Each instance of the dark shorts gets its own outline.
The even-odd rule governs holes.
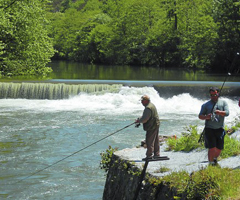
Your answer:
[[[220,128],[221,129],[217,129],[205,128],[205,147],[208,148],[213,148],[215,147],[221,150],[224,148],[224,139],[225,133],[224,129]]]

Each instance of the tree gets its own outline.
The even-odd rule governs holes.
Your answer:
[[[214,1],[214,4],[213,17],[215,21],[218,25],[218,29],[217,32],[219,37],[217,41],[216,48],[217,50],[215,56],[214,55],[213,69],[219,69],[219,66],[221,66],[220,70],[223,70],[228,71],[228,69],[236,54],[236,53],[240,51],[240,2],[235,0],[220,0],[218,1]],[[238,58],[238,60],[238,66],[240,63]]]
[[[160,67],[167,67],[172,66],[177,67],[181,66],[180,57],[180,53],[178,50],[177,46],[179,43],[179,39],[177,33],[177,17],[175,9],[176,9],[175,2],[173,1],[156,1],[154,4],[154,12],[152,13],[153,17],[152,24],[150,28],[144,45],[146,48],[144,56],[142,59],[145,60],[145,64],[150,65],[156,65]]]
[[[103,2],[105,3],[103,11],[109,15],[112,19],[111,22],[112,32],[115,34],[112,38],[112,43],[110,47],[114,53],[111,54],[115,56],[115,61],[119,64],[149,65],[165,66],[165,62],[166,62],[172,59],[165,59],[165,55],[169,55],[168,53],[170,48],[168,46],[169,44],[168,35],[171,31],[168,24],[170,24],[166,19],[166,11],[162,9],[163,3],[162,1],[151,0],[147,1],[141,0],[119,1],[112,0],[108,0]],[[164,30],[167,37],[159,37]],[[164,42],[162,39],[167,39],[165,43],[168,45],[162,46]]]
[[[217,25],[214,21],[212,14],[213,4],[212,6],[212,1],[206,0],[207,1],[197,0],[194,1],[190,0],[184,1],[176,1],[176,10],[178,18],[178,25],[177,27],[178,35],[181,41],[178,47],[181,52],[185,65],[189,67],[199,67],[203,68],[210,65],[213,58],[216,52],[215,47],[217,37],[218,39],[217,30]]]
[[[56,58],[61,58],[84,62],[97,63],[143,65],[150,65],[162,67],[180,67],[211,68],[216,66],[216,69],[222,69],[227,62],[232,60],[234,55],[239,49],[240,42],[239,38],[240,34],[239,25],[240,18],[239,9],[239,2],[235,0],[147,0],[75,0],[53,0],[63,7],[62,12],[57,12],[52,15],[53,26],[51,30],[54,41],[54,46],[58,51]],[[0,44],[0,48],[5,44]]]
[[[50,60],[54,52],[51,39],[49,38],[48,33],[46,28],[47,22],[45,15],[45,9],[48,2],[47,0],[31,0],[13,1],[5,0],[0,2],[0,28],[1,32],[0,37],[0,74],[9,76],[16,75],[46,75],[52,70],[49,68],[45,66]]]
[[[49,14],[49,18],[52,23],[51,31],[51,35],[54,39],[54,46],[57,51],[54,58],[72,60],[85,62],[89,62],[92,60],[87,58],[85,54],[90,56],[95,49],[96,48],[92,49],[89,34],[91,30],[95,28],[97,24],[101,24],[101,15],[102,11],[98,8],[100,4],[98,0],[92,0],[87,2],[80,0],[70,4],[70,8],[66,9],[64,13],[58,12]],[[89,44],[89,50],[85,47]]]

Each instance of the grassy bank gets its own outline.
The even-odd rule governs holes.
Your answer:
[[[148,179],[150,184],[158,185],[163,182],[168,184],[177,190],[177,194],[174,199],[210,199],[235,200],[240,199],[240,169],[236,169],[222,168],[219,166],[208,166],[200,170],[189,175],[188,173],[184,171],[171,174],[161,178],[155,178],[153,177]],[[175,151],[182,151],[189,152],[195,149],[199,149],[200,150],[204,148],[204,143],[198,143],[199,137],[197,126],[190,126],[186,128],[186,131],[182,133],[182,137],[176,138],[168,138],[166,142],[168,150]],[[225,127],[226,134],[225,137],[225,146],[219,158],[222,159],[234,156],[240,155],[240,142],[234,138],[231,137],[231,134],[240,128],[240,123],[237,122],[234,126],[229,129]]]
[[[185,171],[178,172],[174,172],[170,174],[163,177],[156,177],[149,174],[145,179],[146,185],[152,185],[156,190],[162,186],[160,185],[168,185],[173,191],[174,199],[188,200],[197,199],[207,199],[236,200],[240,198],[240,169],[222,168],[219,166],[208,166],[190,174]],[[188,126],[185,132],[182,133],[182,136],[177,138],[173,137],[166,139],[167,149],[170,151],[182,151],[191,153],[191,151],[196,149],[200,150],[204,149],[204,143],[198,143],[200,134],[197,126]],[[235,127],[227,128],[226,126],[226,132],[225,141],[225,148],[222,152],[220,159],[240,155],[240,142],[234,138],[230,137],[232,133],[240,128],[240,123],[236,123]],[[113,152],[117,150],[110,147],[106,152],[101,154],[102,158],[101,164],[101,168],[107,172],[110,166],[110,163]],[[168,170],[166,169],[160,169],[163,170]]]
[[[172,137],[167,139],[166,143],[167,145],[167,150],[176,152],[179,151],[189,152],[195,149],[200,149],[198,150],[204,149],[204,143],[202,142],[198,143],[200,133],[198,133],[198,130],[196,125],[194,126],[190,125],[189,127],[186,127],[186,131],[182,133],[182,136],[178,138]],[[236,123],[235,126],[231,127],[230,129],[226,127],[225,130],[226,133],[225,138],[225,143],[224,148],[220,156],[220,160],[228,157],[235,156],[240,154],[240,142],[234,138],[231,137],[231,134],[240,128],[240,123]]]

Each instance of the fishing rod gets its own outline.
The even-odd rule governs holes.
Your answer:
[[[60,160],[59,160],[48,166],[37,171],[22,179],[16,182],[17,183],[21,182],[41,172],[55,165],[72,156],[92,146],[96,144],[101,141],[102,141],[111,136],[129,127],[134,124],[136,124],[134,123],[136,122],[132,123],[112,133],[98,140],[83,148],[65,157]]]
[[[221,93],[226,81],[227,81],[228,76],[232,75],[231,74],[231,72],[233,68],[237,58],[238,55],[239,57],[239,52],[237,52],[234,58],[228,71],[227,75],[226,75],[222,85],[219,91],[219,97]],[[204,129],[202,132],[198,141],[198,143],[203,142],[203,137],[205,133],[205,126]],[[212,114],[213,112],[213,110],[217,102],[216,101],[213,105],[211,112]]]
[[[225,83],[229,75],[230,77],[231,73],[231,70],[232,72],[235,63],[237,59],[237,56],[239,56],[239,52],[237,52],[232,62],[228,72],[227,76],[225,76],[225,79],[221,87],[219,94],[220,94],[221,90],[222,90]]]

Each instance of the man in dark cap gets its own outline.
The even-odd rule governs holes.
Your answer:
[[[135,122],[136,123],[141,123],[143,124],[143,128],[146,132],[146,146],[147,144],[146,158],[141,159],[144,161],[145,161],[149,159],[156,158],[160,157],[160,153],[159,134],[158,136],[159,132],[160,121],[159,119],[157,110],[154,104],[150,102],[150,100],[149,96],[145,95],[144,94],[141,98],[141,102],[145,109],[144,109],[142,117],[138,118]]]
[[[202,105],[199,115],[199,119],[204,120],[205,120],[205,147],[208,148],[208,160],[210,165],[216,165],[217,163],[217,159],[221,152],[224,147],[224,138],[225,134],[224,127],[224,118],[229,115],[229,110],[228,105],[225,100],[220,100],[219,97],[219,89],[212,86],[209,90],[210,97],[211,99],[207,102]]]

